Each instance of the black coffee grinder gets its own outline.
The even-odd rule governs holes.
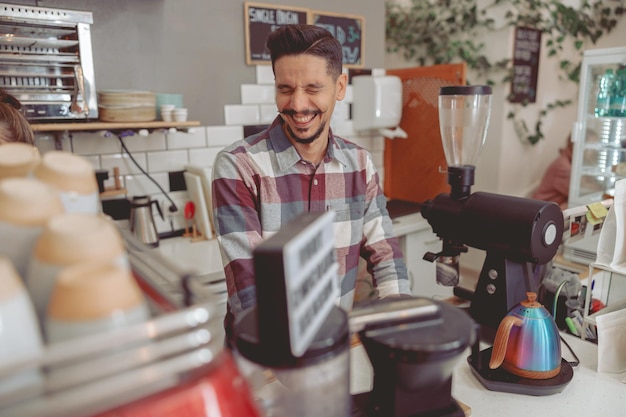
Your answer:
[[[434,231],[442,240],[442,251],[436,254],[428,253],[423,258],[437,263],[437,281],[442,285],[456,286],[459,281],[459,260],[461,252],[467,252],[467,246],[485,250],[487,254],[471,302],[469,313],[479,324],[495,331],[502,319],[510,309],[526,298],[526,292],[537,292],[542,277],[535,273],[538,265],[543,265],[554,257],[562,240],[564,225],[563,216],[559,206],[555,203],[482,192],[471,193],[470,189],[474,182],[475,164],[485,140],[490,113],[491,86],[453,86],[440,88],[439,105],[440,128],[448,169],[448,182],[452,188],[449,194],[442,193],[422,205],[421,212]]]
[[[440,254],[427,253],[423,259],[437,262],[437,281],[445,285],[458,285],[460,253],[467,251],[467,246],[485,250],[487,254],[474,292],[470,299],[469,313],[480,326],[480,336],[472,347],[472,355],[467,359],[472,372],[486,388],[491,390],[533,395],[550,395],[563,389],[572,378],[572,367],[563,359],[560,373],[552,378],[540,380],[516,376],[502,369],[491,369],[487,364],[491,348],[480,351],[479,340],[493,341],[498,326],[510,310],[526,299],[528,293],[537,293],[543,277],[543,266],[554,257],[563,239],[564,219],[559,206],[554,203],[481,192],[471,193],[470,189],[473,184],[475,164],[484,141],[489,115],[491,88],[482,86],[466,87],[445,87],[440,90],[439,103],[440,126],[448,168],[448,182],[452,188],[450,194],[441,194],[423,204],[421,211],[443,243]]]

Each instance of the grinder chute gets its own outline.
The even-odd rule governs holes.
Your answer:
[[[563,215],[558,205],[554,203],[482,192],[471,193],[474,177],[475,166],[484,143],[491,110],[491,86],[450,86],[440,88],[439,105],[440,128],[448,169],[448,179],[451,189],[449,194],[443,193],[422,204],[421,213],[442,241],[442,250],[438,253],[425,253],[424,259],[437,262],[437,282],[443,285],[456,286],[459,281],[459,260],[461,252],[467,252],[469,246],[488,252],[471,302],[470,314],[479,323],[495,329],[501,320],[511,308],[525,298],[527,292],[537,292],[540,278],[533,276],[534,266],[547,263],[552,259],[561,243],[564,225]]]

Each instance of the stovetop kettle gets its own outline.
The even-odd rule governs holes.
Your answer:
[[[154,247],[159,247],[159,238],[154,220],[152,209],[152,206],[155,205],[161,218],[164,219],[164,217],[160,206],[156,200],[151,200],[149,196],[135,196],[130,203],[130,229],[133,234],[138,240],[147,245]]]

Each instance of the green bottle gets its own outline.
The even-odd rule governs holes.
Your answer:
[[[614,85],[613,93],[610,99],[610,116],[619,117],[626,117],[626,67],[617,70],[616,77]]]
[[[598,89],[596,99],[595,116],[602,117],[610,116],[611,104],[611,96],[615,82],[615,74],[612,68],[608,68],[605,72],[599,79],[598,84]]]

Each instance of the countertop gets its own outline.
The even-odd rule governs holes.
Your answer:
[[[185,270],[194,275],[202,276],[206,276],[211,279],[224,278],[224,273],[218,243],[216,239],[193,241],[187,237],[172,237],[174,238],[161,239],[157,250],[165,257],[178,265],[181,269]]]
[[[158,250],[161,254],[176,264],[181,268],[187,270],[194,275],[205,276],[213,280],[224,276],[219,247],[216,239],[204,240],[192,242],[191,238],[183,237],[172,237],[174,238],[161,239]],[[393,232],[399,237],[430,227],[426,220],[418,213],[411,214],[398,217],[393,220]]]
[[[574,368],[574,378],[560,393],[546,396],[531,396],[491,391],[484,387],[472,373],[466,360],[470,353],[468,348],[467,353],[460,357],[454,370],[452,391],[454,398],[470,407],[472,416],[489,416],[526,417],[530,414],[549,415],[554,417],[587,416],[617,417],[623,415],[626,402],[626,373],[618,374],[597,373],[597,345],[568,334],[562,335],[571,346],[580,360],[580,364]],[[161,240],[158,250],[164,256],[190,272],[219,287],[225,294],[225,285],[223,281],[223,272],[218,245],[216,239],[193,242],[188,238],[177,237]],[[362,346],[356,344],[351,351],[351,393],[356,394],[371,390],[372,370],[369,360]],[[396,218],[393,222],[394,231],[399,237],[429,227],[427,223],[418,212]],[[563,357],[570,362],[574,359],[563,344]]]
[[[216,239],[193,241],[188,237],[173,237],[160,240],[158,247],[150,250],[158,251],[162,256],[182,270],[192,275],[192,284],[198,285],[201,291],[209,290],[218,295],[221,303],[226,303],[227,293],[225,279],[218,243]],[[397,217],[393,221],[393,232],[400,238],[408,234],[430,227],[426,220],[418,213],[414,213]],[[160,284],[161,291],[169,294],[178,300],[182,295],[182,288],[179,282],[165,282]]]
[[[570,345],[580,360],[580,364],[574,368],[573,380],[559,393],[545,396],[532,396],[491,391],[484,387],[473,374],[466,360],[470,353],[469,350],[460,357],[453,373],[452,394],[455,399],[467,405],[471,410],[471,416],[490,416],[527,417],[532,415],[558,417],[586,416],[619,417],[624,415],[626,400],[626,373],[617,374],[597,373],[597,345],[568,334],[562,333],[564,338]],[[358,344],[351,349],[351,393],[356,394],[370,391],[372,382],[372,368],[364,349]],[[562,345],[563,357],[570,362],[574,360],[566,346]]]

